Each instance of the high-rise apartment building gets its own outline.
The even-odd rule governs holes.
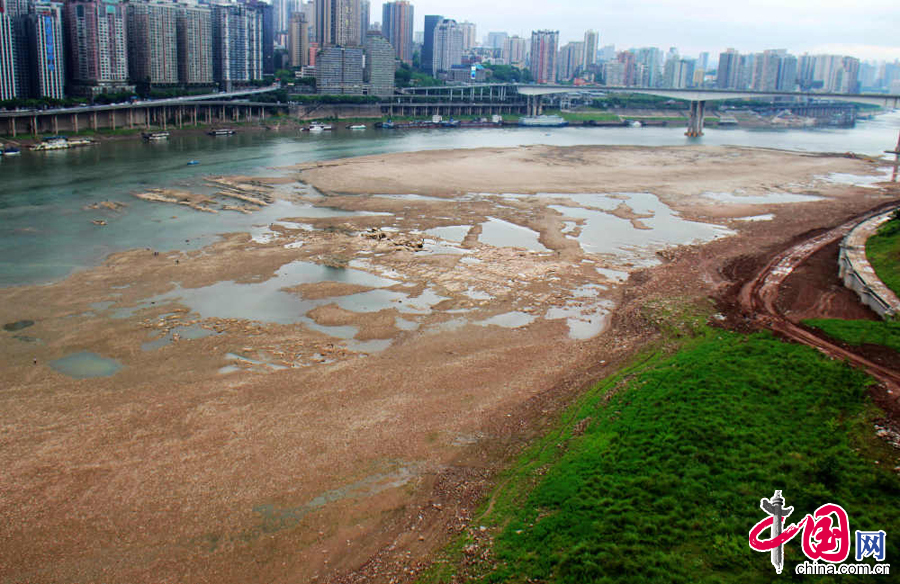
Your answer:
[[[553,83],[557,76],[557,64],[559,35],[558,31],[541,30],[532,32],[531,45],[531,71],[534,82],[543,84]]]
[[[360,18],[360,27],[359,25],[361,44],[366,44],[367,40],[367,36],[371,20],[371,8],[369,0],[360,0],[360,12],[359,10]]]
[[[558,66],[558,81],[569,81],[575,78],[581,72],[584,59],[584,42],[570,42],[559,51]]]
[[[92,95],[112,91],[121,91],[128,87],[128,63],[125,6],[117,0],[70,0],[65,4],[64,19],[68,42],[69,78],[73,85],[72,92],[77,94]]]
[[[463,52],[463,36],[462,31],[454,19],[444,19],[435,27],[432,66],[432,71],[435,76],[442,72],[449,73],[454,66],[461,65]]]
[[[28,17],[28,45],[30,73],[32,84],[30,95],[37,98],[44,97],[59,99],[65,98],[65,56],[62,20],[62,4],[54,2],[37,2],[32,6],[32,10]]]
[[[505,64],[521,68],[526,65],[528,48],[528,44],[525,38],[517,36],[512,36],[507,39],[502,54],[502,59]]]
[[[584,57],[582,65],[582,70],[586,70],[596,63],[599,40],[599,34],[593,30],[589,30],[585,32],[584,39]]]
[[[439,15],[426,15],[424,20],[425,26],[423,33],[423,44],[420,59],[422,69],[433,76],[434,33],[437,26],[444,18]]]
[[[263,23],[262,12],[250,6],[239,4],[226,4],[212,6],[213,72],[214,79],[223,90],[231,90],[235,85],[263,78]]]
[[[741,55],[735,49],[730,48],[719,55],[717,78],[716,83],[716,87],[720,89],[732,89],[737,87],[740,76]]]
[[[212,49],[213,45],[211,12],[209,8],[197,5],[181,5],[176,15],[176,34],[178,49],[178,78],[180,83],[188,85],[209,85],[213,83],[213,62]]]
[[[129,75],[132,82],[148,84],[152,86],[178,84],[177,44],[177,32],[176,19],[179,8],[176,4],[159,0],[130,0],[126,5]]]
[[[13,18],[7,7],[7,0],[0,0],[0,101],[13,99],[19,96],[16,61],[16,57],[13,23]]]
[[[693,59],[688,59],[682,58],[676,54],[672,56],[665,62],[662,86],[668,88],[683,89],[692,87],[694,80],[694,74],[696,63]]]
[[[383,4],[382,25],[382,34],[394,47],[396,56],[404,63],[411,65],[413,56],[413,41],[414,9],[411,3],[406,0],[387,2]]]
[[[316,38],[316,19],[315,2],[311,0],[307,2],[301,2],[301,7],[300,11],[305,14],[309,28],[309,35],[310,43],[314,43]]]
[[[360,0],[315,0],[316,20],[316,38],[321,48],[329,46],[341,46],[345,47],[360,46],[362,41],[360,37]]]
[[[347,47],[329,46],[321,49],[317,56],[315,69],[317,92],[321,94],[335,95],[340,94],[363,95],[364,91],[364,51],[362,47]]]
[[[290,18],[291,7],[294,5],[294,0],[272,0],[274,27],[278,33],[285,33],[288,29]]]
[[[397,58],[408,65],[412,65],[413,49],[413,25],[415,21],[415,13],[411,4],[405,0],[401,0],[397,2],[385,2],[382,9],[381,22],[381,32],[394,48]]]
[[[369,94],[389,99],[394,93],[395,81],[395,52],[393,47],[384,36],[375,32],[368,32],[366,38],[365,81],[369,86]]]
[[[468,51],[476,46],[476,38],[477,28],[475,23],[466,21],[458,23],[463,35],[463,50]],[[502,49],[502,45],[501,47],[493,47]]]
[[[291,17],[288,33],[288,50],[291,68],[301,68],[309,65],[309,24],[306,19],[306,14],[302,12],[294,12]]]
[[[509,36],[507,32],[489,32],[487,36],[487,46],[491,48],[502,49],[508,37]]]
[[[635,55],[635,67],[633,85],[645,87],[660,87],[663,83],[662,72],[663,74],[663,53],[658,47],[643,47],[629,51]]]

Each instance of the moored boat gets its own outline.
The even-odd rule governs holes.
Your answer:
[[[71,140],[64,136],[52,136],[44,139],[40,144],[32,146],[30,150],[37,151],[45,151],[66,149],[74,147],[93,145],[95,141],[85,138],[76,138]]]
[[[536,127],[562,127],[569,124],[561,117],[557,115],[541,115],[539,116],[529,116],[521,118],[519,121],[519,126]]]
[[[366,125],[362,124],[354,124],[347,127],[351,130],[364,130],[366,129]]]
[[[170,135],[170,133],[166,131],[161,132],[155,132],[143,133],[141,134],[143,139],[149,141],[154,141],[168,139]]]
[[[221,129],[216,129],[206,133],[212,136],[229,136],[235,134],[235,130],[228,128],[219,128]]]
[[[2,151],[2,155],[5,156],[16,156],[20,155],[21,151],[19,148],[13,147],[8,147]]]

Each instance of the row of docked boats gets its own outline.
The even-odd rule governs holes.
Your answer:
[[[317,133],[334,130],[332,125],[319,122],[313,122],[308,126],[302,128],[302,131]],[[364,130],[368,128],[365,124],[351,124],[346,126],[346,129],[355,130]]]

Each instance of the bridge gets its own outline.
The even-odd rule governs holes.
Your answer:
[[[514,95],[525,96],[529,115],[539,115],[542,111],[542,100],[544,96],[574,93],[588,93],[593,92],[649,95],[690,102],[690,117],[686,134],[689,138],[702,136],[705,110],[707,102],[754,98],[785,98],[809,100],[828,100],[875,105],[896,110],[900,104],[900,95],[867,93],[858,94],[805,92],[754,91],[706,89],[670,89],[589,85],[583,86],[512,84],[474,84],[463,86],[445,86],[403,89],[402,93],[409,95],[440,96],[449,95],[451,102],[458,92],[460,100],[467,99],[484,101],[497,99],[503,101]]]
[[[165,129],[170,118],[180,127],[186,123],[197,125],[201,120],[211,124],[214,117],[220,121],[226,121],[230,115],[232,121],[249,120],[255,116],[259,119],[265,118],[265,107],[271,107],[276,104],[258,103],[247,101],[228,101],[234,98],[259,95],[280,89],[280,84],[266,87],[180,97],[102,105],[7,111],[0,110],[0,118],[7,126],[9,135],[16,137],[19,132],[18,124],[25,120],[25,133],[39,134],[43,129],[58,134],[61,126],[77,133],[83,126],[97,130],[100,116],[105,117],[106,126],[115,130],[117,126],[133,128],[138,127],[147,127],[156,122]]]

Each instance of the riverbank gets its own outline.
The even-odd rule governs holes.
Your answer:
[[[232,233],[197,250],[161,252],[141,248],[112,255],[101,265],[48,285],[0,288],[0,323],[24,323],[0,335],[3,439],[0,513],[8,527],[0,560],[14,579],[49,581],[320,581],[370,573],[376,582],[401,574],[463,527],[499,471],[587,387],[659,337],[659,327],[644,307],[652,300],[665,311],[673,298],[702,298],[725,283],[728,263],[880,203],[892,188],[848,186],[846,175],[872,176],[876,167],[863,159],[727,148],[539,147],[406,153],[300,165],[276,179],[229,177],[215,184],[267,204],[254,213],[277,213],[246,233]],[[231,197],[204,191],[205,200],[184,198],[219,211],[202,213],[175,202],[158,202],[155,230],[172,230],[177,210],[224,221]],[[76,378],[56,361],[87,352],[122,366],[108,376]]]

